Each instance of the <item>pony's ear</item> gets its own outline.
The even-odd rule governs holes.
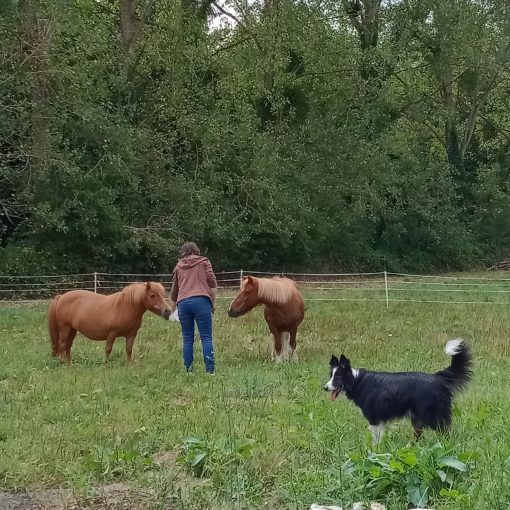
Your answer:
[[[333,367],[337,366],[339,365],[339,361],[337,357],[333,355],[332,356],[330,362],[330,366]]]
[[[148,292],[151,288],[151,283],[149,282],[147,282],[146,287],[146,291]]]
[[[248,277],[243,277],[243,281],[245,282],[246,286],[252,287],[251,286],[253,285],[254,281],[252,276],[246,276]]]

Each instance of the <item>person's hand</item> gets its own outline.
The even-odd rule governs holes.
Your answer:
[[[211,310],[212,314],[214,314],[216,309],[216,308],[215,304],[212,304]]]
[[[176,309],[176,303],[172,301],[170,301],[169,307],[171,311],[171,313],[174,313]]]

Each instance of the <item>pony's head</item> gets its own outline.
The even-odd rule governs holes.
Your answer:
[[[171,311],[165,299],[166,297],[166,293],[162,284],[155,282],[147,282],[144,291],[144,305],[146,309],[166,319],[168,319],[171,313]]]
[[[258,294],[259,284],[257,279],[250,276],[246,277],[243,277],[239,293],[234,299],[231,304],[228,312],[229,316],[235,318],[245,314],[254,308],[259,302]]]

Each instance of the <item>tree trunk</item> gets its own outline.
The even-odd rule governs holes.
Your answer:
[[[40,17],[39,0],[20,0],[22,28],[29,67],[31,90],[31,149],[30,153],[31,167],[36,170],[41,171],[47,166],[50,146],[49,69],[49,55],[51,28],[49,20]]]
[[[274,79],[275,53],[276,39],[279,35],[274,30],[270,41],[265,48],[266,66],[263,79],[265,89],[267,94],[271,95],[274,85]],[[270,22],[273,15],[273,10],[275,7],[277,0],[264,0],[262,11],[262,19]]]
[[[141,29],[141,22],[135,10],[134,0],[119,0],[120,14],[121,41],[122,45],[123,61],[123,74],[128,81],[132,80],[134,69],[134,54],[137,42]]]
[[[343,0],[344,9],[358,35],[360,43],[360,47],[364,54],[360,67],[360,74],[363,80],[367,81],[372,78],[378,78],[378,73],[377,68],[373,65],[369,51],[376,48],[378,43],[379,27],[379,11],[382,0]]]
[[[156,0],[148,0],[142,13],[139,15],[136,10],[134,0],[119,0],[120,16],[121,41],[123,57],[123,73],[127,81],[131,81],[133,77],[140,58],[140,54],[136,54],[139,46],[139,42],[141,34],[148,20],[152,15],[154,11]]]
[[[357,32],[360,40],[361,49],[366,50],[377,47],[379,29],[378,18],[378,12],[381,4],[381,0],[343,0],[344,9],[350,20]]]
[[[463,178],[464,170],[464,164],[457,124],[456,104],[453,89],[453,74],[450,65],[444,63],[435,67],[440,86],[440,94],[446,111],[445,130],[445,144],[448,161],[459,173],[458,177]]]

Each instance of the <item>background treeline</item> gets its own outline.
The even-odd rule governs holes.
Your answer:
[[[193,239],[206,248],[216,268],[319,269],[398,269],[429,270],[460,269],[495,263],[507,254],[510,243],[510,10],[509,0],[262,0],[247,3],[240,0],[0,0],[0,273],[21,273],[105,270],[147,271],[168,269],[182,240]],[[229,27],[218,23],[218,13],[231,23]]]

